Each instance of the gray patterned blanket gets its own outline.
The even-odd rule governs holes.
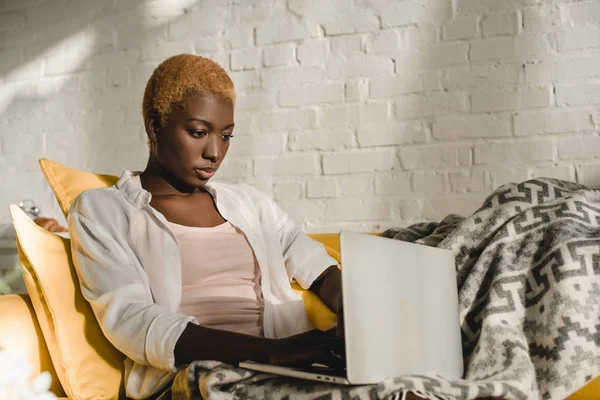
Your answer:
[[[172,385],[160,399],[203,399],[399,399],[404,391],[411,391],[429,399],[464,399],[487,398],[518,399],[563,399],[600,374],[600,190],[564,181],[542,178],[503,186],[489,196],[479,210],[467,218],[450,216],[438,223],[424,223],[384,232],[384,236],[452,250],[455,255],[466,375],[460,380],[437,375],[403,376],[370,386],[344,387],[276,377],[253,372],[216,362],[198,361],[179,372]]]

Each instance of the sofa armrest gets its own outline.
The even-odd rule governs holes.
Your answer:
[[[29,298],[27,294],[0,295],[0,314],[2,317],[2,322],[0,325],[0,349],[8,349],[22,351],[26,354],[27,359],[32,368],[30,378],[37,376],[43,371],[47,371],[51,374],[52,380],[52,384],[50,390],[59,397],[66,396],[57,377],[41,331],[38,324],[37,319]]]

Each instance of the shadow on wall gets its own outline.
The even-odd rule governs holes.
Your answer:
[[[199,1],[157,2],[95,0],[91,1],[48,1],[32,8],[30,2],[5,2],[4,16],[9,22],[0,45],[0,167],[3,190],[0,194],[0,204],[3,208],[24,198],[34,198],[46,214],[59,215],[59,210],[39,169],[37,159],[45,157],[75,168],[117,174],[126,168],[142,168],[147,158],[147,148],[141,113],[141,102],[146,81],[157,64],[168,55],[183,51],[192,52],[194,47],[171,52],[163,46],[170,24],[183,16]]]

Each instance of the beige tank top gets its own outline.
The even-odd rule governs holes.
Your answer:
[[[263,336],[263,301],[260,283],[260,270],[253,252],[244,234],[228,222],[215,227],[207,228],[190,227],[168,222],[169,227],[175,236],[179,246],[181,257],[182,295],[180,306],[178,310],[180,314],[194,316],[202,326],[236,332],[256,336]]]

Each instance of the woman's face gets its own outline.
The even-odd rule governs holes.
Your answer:
[[[205,97],[198,96],[187,99],[181,107],[176,107],[171,114],[165,127],[155,129],[155,140],[152,146],[153,155],[165,169],[182,183],[195,187],[203,186],[214,174],[223,160],[229,148],[229,141],[233,134],[234,122],[234,110],[233,105],[227,102]]]

